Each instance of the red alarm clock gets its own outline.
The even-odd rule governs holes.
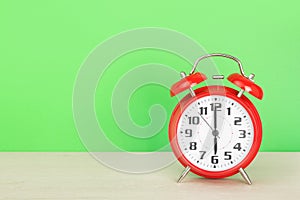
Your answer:
[[[260,117],[254,105],[244,94],[245,91],[257,98],[262,100],[263,94],[262,89],[253,82],[254,74],[247,76],[245,74],[240,60],[230,55],[224,54],[207,54],[197,59],[189,75],[187,77],[184,72],[181,72],[182,79],[171,87],[171,97],[189,89],[189,94],[184,97],[177,105],[174,110],[170,119],[169,128],[169,138],[172,149],[177,158],[185,168],[178,180],[180,183],[189,171],[201,176],[208,178],[222,178],[231,176],[239,172],[249,185],[251,181],[244,169],[248,166],[255,157],[259,149],[262,138],[262,125]],[[225,86],[215,85],[202,87],[194,90],[192,87],[208,79],[204,74],[194,71],[201,60],[215,56],[228,58],[238,62],[240,73],[231,74],[227,79],[232,83],[240,88],[240,91]],[[214,75],[212,79],[223,79],[224,75]]]

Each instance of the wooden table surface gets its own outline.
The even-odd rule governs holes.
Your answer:
[[[0,199],[73,199],[128,199],[132,200],[137,199],[180,199],[184,200],[191,199],[205,199],[214,200],[237,199],[241,200],[256,199],[273,199],[300,200],[300,153],[260,153],[255,160],[247,169],[248,174],[252,177],[253,185],[247,185],[239,174],[229,178],[216,180],[200,178],[190,173],[184,180],[183,183],[177,184],[176,180],[183,169],[181,165],[177,162],[163,169],[156,172],[145,174],[131,174],[118,172],[104,166],[94,159],[87,153],[0,153],[1,164],[0,167]]]

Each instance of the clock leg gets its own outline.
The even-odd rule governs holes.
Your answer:
[[[187,166],[182,173],[177,181],[177,183],[180,183],[185,177],[189,172],[190,171],[190,167],[188,166]]]
[[[239,171],[241,175],[248,184],[251,185],[252,183],[249,177],[246,172],[243,168],[240,168]]]

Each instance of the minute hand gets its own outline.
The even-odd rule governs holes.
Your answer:
[[[217,127],[217,110],[215,105],[214,110],[214,131],[213,129],[212,133],[214,137],[214,153],[216,156],[217,152],[217,138],[218,134]]]
[[[214,130],[217,130],[217,110],[215,106],[214,111]]]

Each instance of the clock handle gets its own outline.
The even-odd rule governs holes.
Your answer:
[[[228,58],[234,60],[238,64],[241,75],[247,78],[248,78],[245,74],[241,61],[237,58],[231,55],[227,54],[215,53],[211,53],[213,54],[207,54],[200,57],[195,61],[191,71],[190,74],[193,74],[195,72],[196,68],[200,61],[210,57],[223,57]]]
[[[256,85],[253,80],[255,75],[251,73],[249,76],[246,76],[241,61],[237,58],[228,54],[214,53],[212,54],[207,54],[200,57],[196,60],[190,72],[190,75],[194,74],[197,66],[201,60],[203,60],[210,57],[223,57],[228,58],[235,61],[238,65],[239,66],[240,74],[236,73],[233,74],[228,77],[228,80],[240,88],[240,92],[236,95],[240,98],[242,96],[245,91],[249,93],[257,98],[261,100],[263,97],[263,91],[260,86]],[[224,79],[224,75],[213,75],[213,79]]]

